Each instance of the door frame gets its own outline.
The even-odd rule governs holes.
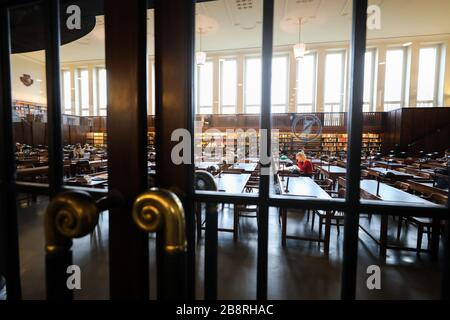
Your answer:
[[[362,85],[366,34],[367,0],[353,0],[351,45],[348,125],[349,145],[346,186],[348,190],[346,200],[307,200],[269,194],[269,178],[261,178],[260,195],[228,195],[205,191],[194,192],[192,183],[194,173],[193,162],[189,165],[175,166],[164,156],[157,157],[158,172],[157,183],[172,189],[182,197],[186,212],[189,261],[187,271],[189,282],[189,298],[195,298],[195,247],[192,239],[196,234],[192,207],[194,202],[206,202],[260,205],[261,220],[258,230],[257,299],[267,299],[268,229],[268,207],[338,210],[346,211],[341,295],[342,299],[355,299],[359,214],[363,212],[382,215],[422,216],[424,210],[435,217],[448,219],[449,208],[431,208],[415,205],[399,205],[359,199],[360,154],[362,141]],[[49,145],[50,180],[48,185],[37,185],[15,182],[11,104],[10,28],[8,22],[8,7],[13,6],[12,1],[1,1],[0,48],[0,96],[2,104],[0,111],[1,128],[0,135],[0,173],[1,187],[0,226],[3,235],[1,253],[8,284],[8,299],[16,300],[21,298],[17,216],[15,197],[16,192],[29,192],[52,195],[62,190],[75,189],[62,185],[62,166],[61,117],[59,53],[59,13],[57,0],[44,0],[49,18],[46,51],[47,66],[46,70],[50,136]],[[165,151],[171,149],[170,130],[177,128],[187,128],[193,136],[193,89],[195,1],[173,0],[169,6],[165,0],[155,0],[156,56],[156,127],[162,132],[157,139],[157,145]],[[116,83],[120,75],[134,76],[126,79],[131,82],[121,91],[125,97],[108,89],[108,110],[115,120],[122,110],[120,104],[124,98],[130,98],[133,118],[125,126],[136,125],[128,142],[133,149],[133,162],[139,169],[126,171],[132,175],[143,171],[143,154],[145,127],[144,120],[138,117],[146,115],[146,89],[143,74],[146,64],[143,58],[146,49],[144,35],[145,25],[143,0],[128,1],[126,6],[119,0],[108,0],[105,8],[107,33],[106,40],[108,72],[108,85]],[[114,238],[112,242],[111,298],[131,298],[146,299],[148,295],[148,263],[145,240],[129,225],[128,209],[113,211],[111,231]],[[273,0],[263,0],[263,75],[262,90],[262,109],[260,121],[261,129],[271,130],[270,115],[270,83],[273,29]],[[447,237],[442,284],[442,298],[449,298],[449,237]],[[127,51],[119,47],[113,36],[131,36],[129,54],[108,52],[114,48],[118,51]],[[120,256],[132,265],[138,264],[139,271],[126,280],[119,278],[119,271],[129,272],[131,268],[121,265]],[[111,188],[123,189],[121,175],[116,176],[116,171],[123,170],[113,159]],[[136,179],[128,185],[133,189],[127,195],[128,206],[132,194],[147,188],[146,181]],[[165,115],[166,108],[176,112],[180,119]],[[125,12],[113,12],[112,3],[119,5]],[[164,17],[173,17],[174,12],[181,19],[170,19],[170,27]],[[122,144],[115,144],[115,139],[111,137],[112,148],[119,148]],[[121,26],[127,26],[126,30],[119,31],[119,14]],[[96,197],[105,193],[88,191]],[[182,72],[179,80],[173,75],[177,72]],[[124,222],[123,228],[114,224]],[[139,252],[130,249],[135,245]],[[30,3],[36,1],[21,1],[20,3]],[[119,57],[127,58],[120,63]],[[124,236],[122,232],[133,233]],[[171,174],[177,178],[168,178]]]

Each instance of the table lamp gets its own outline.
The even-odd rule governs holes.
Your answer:
[[[288,176],[285,189],[285,193],[289,193],[289,184],[290,176]]]
[[[337,160],[334,156],[333,158],[329,158],[328,165],[328,171],[330,171],[331,162],[333,161],[333,162]]]
[[[386,177],[386,174],[380,172],[377,177],[377,183],[376,196],[379,197],[380,197],[379,191],[380,189],[381,179]]]

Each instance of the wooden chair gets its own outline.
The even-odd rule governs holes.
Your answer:
[[[410,185],[407,183],[399,181],[396,181],[394,185],[392,185],[396,188],[401,190],[405,192],[411,193]],[[397,235],[397,239],[401,238],[400,237],[402,226],[404,221],[406,222],[404,217],[403,216],[399,216],[398,218]]]
[[[338,235],[340,235],[340,226],[344,224],[340,222],[344,220],[344,212],[339,211],[335,210],[331,210],[331,220],[330,225],[332,226],[336,226]],[[314,213],[318,215],[319,219],[319,238],[323,237],[322,236],[322,232],[324,223],[325,225],[327,212],[325,211],[319,210],[315,210]],[[337,193],[338,194],[338,198],[345,198],[346,189],[345,188],[341,188]],[[314,215],[313,218],[312,226],[314,226]]]
[[[326,191],[332,191],[333,182],[334,181],[328,178],[322,181],[316,181],[316,182],[320,187]]]
[[[229,168],[225,170],[222,170],[222,173],[231,174],[240,174],[244,173],[244,169],[233,169]]]
[[[315,181],[321,188],[328,192],[331,192],[333,187],[333,181],[330,179],[326,179],[322,181]],[[307,222],[309,222],[310,216],[310,210],[308,210],[306,211],[307,217]],[[314,226],[314,214],[312,223],[311,230],[313,230]]]
[[[361,170],[361,179],[372,179],[374,178],[370,175],[368,170]]]
[[[92,173],[92,170],[89,161],[85,160],[81,160],[77,162],[75,166],[75,173],[78,174],[88,174]]]
[[[236,231],[239,227],[240,222],[240,218],[244,217],[247,218],[254,218],[258,220],[258,205],[243,205],[235,204],[234,207],[234,227]],[[251,191],[246,191],[250,189],[244,188],[245,192],[253,192]],[[236,234],[236,239],[237,237],[237,232]]]
[[[416,249],[419,254],[421,251],[423,236],[424,233],[427,234],[428,241],[430,241],[431,231],[432,233],[432,218],[426,217],[408,217],[405,221],[415,224],[418,230],[417,239],[417,245]],[[446,205],[449,199],[445,196],[440,194],[431,194],[428,199],[432,202],[437,204]],[[400,224],[401,222],[399,218],[399,227],[397,237],[399,240],[400,236],[401,226]]]
[[[338,160],[337,162],[337,166],[344,168],[346,168],[346,163],[344,161]]]
[[[432,180],[432,178],[431,174],[424,172],[416,172],[415,175],[420,176],[418,177],[424,178],[428,180]]]
[[[393,186],[396,188],[406,192],[410,193],[411,189],[410,190],[410,185],[408,183],[400,181],[396,181]]]

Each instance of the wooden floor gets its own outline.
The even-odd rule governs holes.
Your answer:
[[[282,249],[280,236],[281,232],[276,209],[271,209],[269,220],[269,245],[268,298],[273,299],[339,299],[340,281],[343,247],[343,233],[338,237],[335,227],[332,227],[330,251],[329,257],[323,254],[323,248],[316,243],[293,240],[288,240],[286,248]],[[395,252],[390,250],[385,264],[378,259],[378,246],[360,230],[360,237],[358,257],[357,299],[439,299],[440,281],[440,263],[431,263],[428,254],[417,255],[412,252]],[[242,217],[239,232],[239,242],[233,242],[231,233],[219,232],[219,275],[218,286],[220,299],[254,299],[256,295],[256,268],[257,234],[256,219]],[[23,292],[24,299],[45,299],[43,214],[47,204],[47,199],[41,197],[32,206],[19,209],[21,265]],[[76,299],[108,299],[108,215],[104,214],[100,221],[100,226],[93,235],[74,241],[74,262],[82,268],[82,289],[75,292]],[[288,234],[309,234],[311,225],[304,214],[298,211],[289,211],[288,216]],[[366,286],[366,267],[373,264],[380,265],[382,272],[382,290],[369,291]],[[198,243],[197,266],[197,298],[202,298],[202,290],[204,244],[202,240]],[[154,238],[150,238],[151,298],[155,297],[155,281]],[[219,217],[219,226],[224,227],[232,227],[232,217],[230,208],[227,204]],[[403,232],[402,243],[415,246],[417,230],[412,224],[407,232]],[[360,220],[369,227],[373,234],[378,234],[379,220],[374,216],[369,226],[368,219],[363,216]],[[395,242],[396,224],[390,220],[389,238]],[[423,246],[427,245],[425,238]]]

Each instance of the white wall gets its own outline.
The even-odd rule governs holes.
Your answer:
[[[408,91],[409,95],[405,100],[410,102],[407,106],[415,106],[417,87],[418,61],[418,49],[422,46],[439,43],[445,48],[445,60],[442,96],[437,99],[443,102],[443,106],[450,107],[450,35],[445,35],[428,37],[385,39],[369,40],[367,46],[376,49],[378,59],[377,63],[385,60],[385,54],[388,47],[398,46],[406,42],[412,42],[411,48],[412,58],[409,72],[410,78]],[[45,82],[45,70],[44,65],[22,55],[12,55],[13,99],[46,104]],[[213,107],[213,112],[220,112],[219,61],[221,57],[235,57],[238,63],[238,84],[237,113],[244,113],[243,84],[243,76],[245,56],[260,53],[260,49],[248,50],[212,52],[207,52],[208,58],[214,62]],[[324,79],[324,62],[326,50],[339,49],[348,49],[348,43],[329,43],[317,45],[308,45],[308,50],[317,52],[316,112],[323,111]],[[286,53],[290,54],[289,66],[288,112],[295,112],[296,108],[295,83],[297,70],[295,60],[292,56],[292,46],[275,47],[274,53]],[[374,98],[375,102],[374,111],[383,111],[384,83],[385,65],[379,63],[376,67],[375,89],[376,93]],[[92,80],[95,67],[104,65],[104,61],[97,60],[65,64],[61,67],[72,70],[73,82],[75,84],[74,71],[78,68],[88,68]],[[153,57],[149,57],[148,66],[149,84],[148,97],[148,113],[151,114],[153,108],[151,72],[153,65]],[[26,87],[21,83],[19,77],[25,73],[31,75],[34,80],[41,78],[42,82],[35,82],[32,86]],[[90,111],[92,115],[96,115],[93,93],[94,88],[90,85]],[[345,95],[349,94],[345,89]]]
[[[12,95],[13,100],[17,100],[39,104],[46,104],[45,68],[45,65],[32,59],[19,54],[13,54],[11,59]],[[21,82],[20,77],[24,74],[29,74],[34,81],[32,85],[28,87]]]

